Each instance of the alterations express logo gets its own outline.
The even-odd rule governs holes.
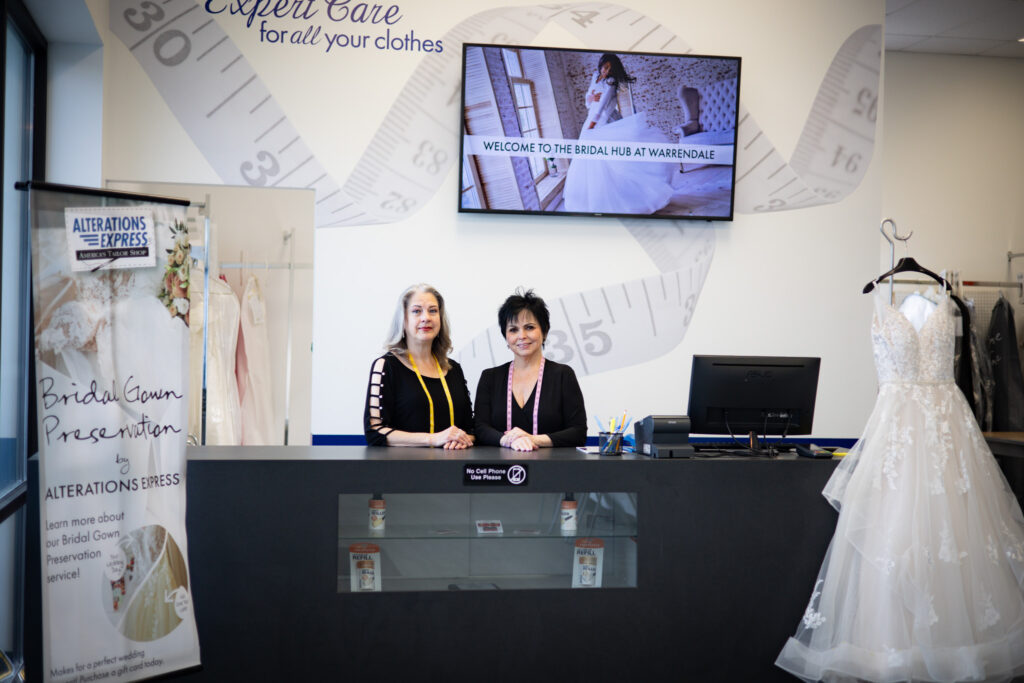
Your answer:
[[[134,215],[136,216],[82,216],[73,218],[71,230],[91,249],[97,250],[120,249],[142,249],[139,253],[126,254],[134,256],[146,255],[150,245],[151,219],[146,216]],[[86,253],[80,255],[87,258],[92,254]],[[110,253],[104,253],[105,257]]]

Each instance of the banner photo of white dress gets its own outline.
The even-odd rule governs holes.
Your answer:
[[[185,529],[186,431],[190,258],[183,206],[145,202],[145,215],[153,218],[156,266],[72,271],[65,209],[87,209],[93,217],[124,215],[124,207],[140,208],[144,203],[112,195],[96,195],[31,186],[34,314],[40,467],[43,629],[43,680],[139,680],[199,664],[199,648],[190,590]]]

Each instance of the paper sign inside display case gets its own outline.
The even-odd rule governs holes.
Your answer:
[[[465,464],[463,470],[464,474],[463,481],[464,485],[520,486],[526,485],[528,480],[527,466],[522,464]]]
[[[481,535],[498,535],[503,534],[503,528],[501,520],[477,520],[476,523],[477,533]]]

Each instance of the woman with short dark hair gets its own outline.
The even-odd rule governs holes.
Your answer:
[[[480,444],[497,445],[521,451],[530,451],[542,447],[582,446],[586,441],[586,414],[582,392],[572,367],[543,358],[543,343],[550,328],[549,312],[544,301],[530,290],[518,290],[503,303],[498,312],[499,326],[513,355],[513,361],[484,371],[478,383],[475,406],[475,434]]]

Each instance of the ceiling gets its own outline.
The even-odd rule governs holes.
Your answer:
[[[887,51],[895,51],[1019,58],[1024,59],[1024,42],[1018,42],[1024,35],[1024,0],[886,0],[885,47]]]

